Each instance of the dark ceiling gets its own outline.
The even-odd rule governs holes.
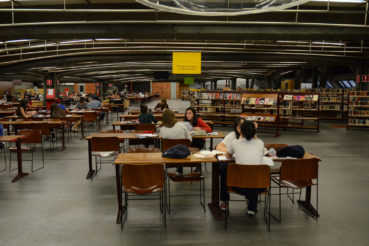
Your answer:
[[[182,15],[154,10],[129,0],[122,1],[118,0],[26,1],[0,1],[0,80],[10,81],[14,79],[21,79],[25,81],[43,81],[45,74],[54,73],[63,81],[79,81],[136,82],[153,80],[155,71],[171,71],[172,51],[194,51],[202,53],[202,74],[194,78],[198,80],[211,80],[229,78],[246,78],[277,79],[288,72],[300,69],[320,71],[327,68],[338,74],[343,66],[353,73],[358,70],[368,70],[369,46],[368,2],[346,3],[309,2],[293,8],[266,13],[237,16],[211,17]],[[169,80],[182,80],[183,76],[173,76]]]

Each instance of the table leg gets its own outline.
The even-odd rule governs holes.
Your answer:
[[[316,219],[320,216],[319,214],[313,206],[312,207],[311,200],[311,186],[307,186],[306,189],[305,201],[299,200],[297,201],[299,205],[302,209],[305,212],[310,216]]]
[[[117,215],[116,224],[120,224],[123,210],[122,203],[122,190],[120,174],[120,165],[115,165],[116,175],[117,194],[118,204],[118,211]]]
[[[84,139],[85,138],[84,133],[84,120],[85,119],[81,118],[81,139]]]
[[[96,171],[92,169],[92,157],[91,144],[91,140],[88,140],[88,153],[89,169],[88,173],[86,177],[86,179],[92,179],[92,178],[94,175]]]
[[[212,165],[212,192],[211,203],[208,203],[208,206],[215,219],[220,220],[223,218],[223,214],[220,208],[219,207],[219,163],[217,162],[213,162]]]
[[[22,158],[21,145],[21,141],[20,139],[16,141],[17,152],[18,166],[18,172],[16,176],[16,177],[13,178],[12,183],[17,181],[19,179],[23,177],[28,175],[28,173],[23,173],[22,166]]]
[[[108,116],[109,112],[110,111],[106,111],[106,124],[108,127],[109,123]]]
[[[66,149],[65,144],[65,128],[63,123],[61,127],[62,127],[62,151]]]

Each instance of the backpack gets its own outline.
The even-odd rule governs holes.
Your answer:
[[[170,148],[162,153],[162,157],[171,158],[175,158],[184,159],[188,157],[191,154],[187,146],[179,144]]]
[[[301,158],[304,156],[305,152],[304,148],[300,145],[292,145],[284,148],[278,149],[277,150],[277,156],[280,157],[285,157],[289,156],[290,157]]]

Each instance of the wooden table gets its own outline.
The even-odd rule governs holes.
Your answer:
[[[139,132],[131,132],[127,133],[99,133],[93,134],[85,138],[88,142],[88,162],[89,168],[88,172],[86,176],[86,179],[92,179],[96,173],[96,170],[93,170],[92,165],[92,154],[91,147],[92,149],[91,142],[92,137],[118,137],[120,141],[120,142],[124,142],[124,140],[135,139],[140,139],[136,136],[141,133]],[[152,137],[150,138],[144,138],[147,139],[159,139],[159,137]]]
[[[121,172],[121,164],[148,164],[161,163],[166,165],[166,166],[182,164],[193,164],[205,162],[213,162],[213,173],[214,171],[214,163],[218,167],[217,178],[212,180],[212,202],[209,204],[217,204],[218,209],[219,207],[219,167],[217,164],[218,160],[214,157],[208,158],[197,158],[192,155],[185,159],[180,159],[168,158],[162,157],[162,153],[126,153],[117,155],[119,156],[114,160],[116,175],[117,196],[118,200],[118,212],[117,216],[116,223],[119,224],[123,212],[122,197]]]
[[[50,119],[51,120],[37,121],[31,121],[33,120],[27,121],[23,121],[25,120],[19,121],[0,121],[1,125],[7,126],[12,125],[14,128],[16,134],[18,129],[39,129],[41,123],[42,124],[46,124],[51,128],[61,128],[62,130],[62,152],[65,148],[66,150],[65,141],[65,132],[64,125],[65,121],[58,120],[54,120]]]
[[[0,136],[0,142],[16,142],[17,152],[18,168],[18,172],[16,176],[16,177],[13,178],[12,183],[17,181],[19,179],[28,175],[28,173],[24,173],[22,167],[22,157],[21,144],[21,140],[25,138],[25,136],[23,135],[8,135],[6,136]]]
[[[134,114],[129,114],[131,115],[120,115],[119,117],[120,119],[129,120],[137,120],[139,116],[138,114],[132,115]],[[181,120],[183,120],[185,118],[185,114],[175,114],[176,119]],[[162,119],[162,113],[158,114],[153,114],[154,117],[159,121],[163,120]]]

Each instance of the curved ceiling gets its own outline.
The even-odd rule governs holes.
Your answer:
[[[323,66],[346,66],[354,69],[368,61],[369,37],[369,28],[367,24],[368,2],[344,3],[310,2],[286,10],[243,16],[209,17],[174,14],[151,9],[130,0],[115,0],[29,1],[0,1],[0,80],[25,79],[42,80],[46,73],[56,73],[62,81],[105,81],[114,82],[149,81],[154,79],[154,71],[171,71],[171,55],[173,51],[191,51],[202,52],[202,75],[194,78],[201,80],[209,80],[240,77],[251,77],[264,78],[277,77],[286,72],[300,68],[319,68]],[[183,76],[172,76],[170,80],[181,80]]]

